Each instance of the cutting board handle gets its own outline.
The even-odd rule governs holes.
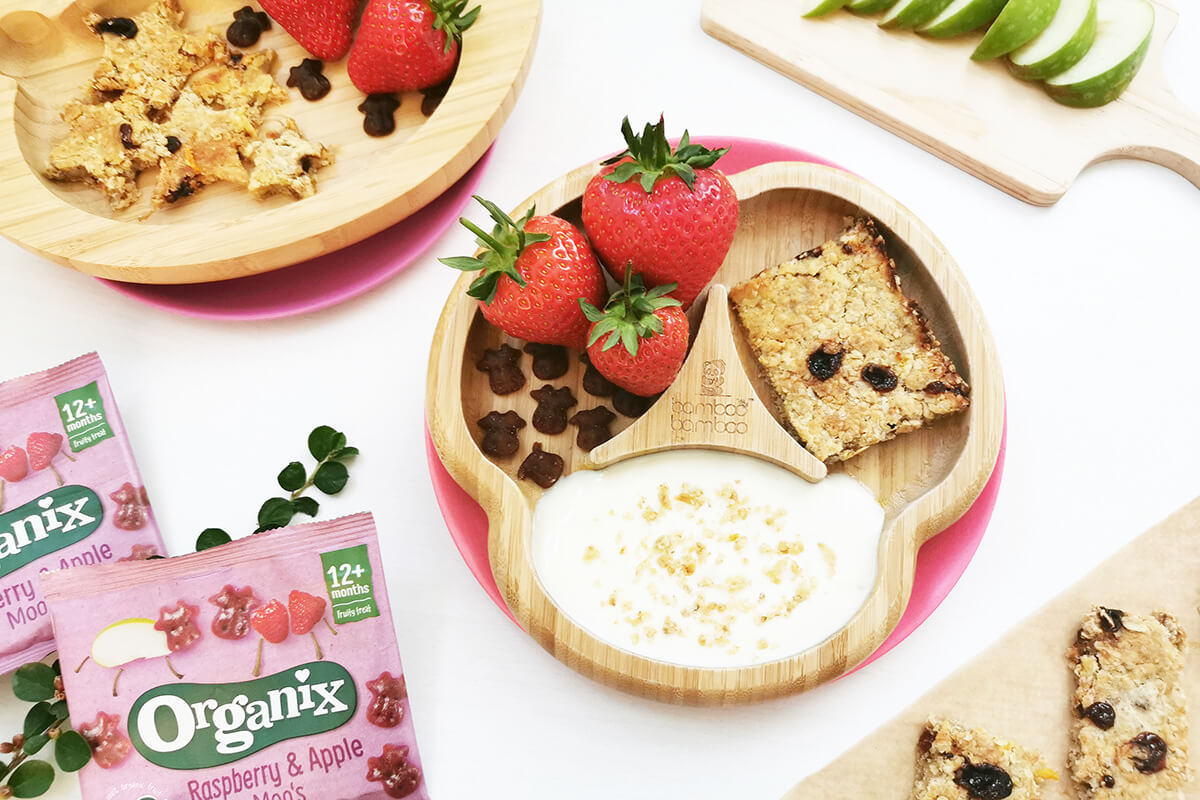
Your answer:
[[[1134,113],[1126,115],[1120,126],[1120,141],[1097,160],[1120,158],[1136,158],[1163,165],[1179,174],[1200,188],[1200,117],[1190,109],[1171,91],[1160,72],[1152,82],[1135,96],[1128,94],[1119,102],[1129,105]]]

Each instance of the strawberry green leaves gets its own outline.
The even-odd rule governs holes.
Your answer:
[[[676,174],[691,190],[694,186],[697,170],[711,167],[728,152],[729,147],[712,150],[692,142],[686,129],[673,152],[666,137],[664,120],[661,115],[657,124],[646,124],[640,137],[635,134],[627,117],[623,119],[621,131],[628,148],[602,163],[619,165],[604,179],[618,183],[625,183],[637,176],[644,191],[652,193],[655,185],[660,178]]]
[[[446,32],[445,52],[450,52],[453,40],[461,41],[463,31],[467,30],[476,20],[482,8],[478,6],[469,11],[464,11],[470,0],[457,0],[457,2],[445,2],[445,0],[432,0],[431,7],[434,13],[433,30],[442,30]]]
[[[663,308],[680,307],[681,303],[676,299],[667,295],[676,289],[677,284],[669,283],[647,290],[640,275],[633,275],[631,266],[627,264],[624,286],[612,295],[602,310],[581,299],[580,307],[589,321],[595,323],[591,329],[588,342],[589,347],[607,335],[602,350],[608,350],[621,343],[632,357],[637,355],[640,341],[662,333],[664,325],[654,312]]]
[[[477,244],[483,251],[479,257],[452,257],[438,259],[443,265],[465,271],[479,271],[480,275],[468,288],[468,295],[489,305],[494,298],[502,276],[507,276],[523,287],[527,284],[515,265],[516,261],[527,245],[550,240],[549,234],[526,232],[525,227],[535,214],[535,208],[531,207],[519,221],[515,222],[496,205],[478,196],[473,196],[488,212],[494,223],[493,231],[489,234],[464,217],[458,221],[475,235]]]
[[[291,461],[278,474],[276,480],[281,489],[289,493],[287,497],[272,497],[263,502],[257,514],[257,527],[253,533],[284,527],[290,524],[297,514],[315,518],[321,506],[317,500],[304,494],[308,489],[315,487],[324,494],[332,496],[341,492],[349,481],[349,470],[346,462],[359,454],[359,449],[348,445],[345,434],[329,426],[318,426],[309,435],[307,442],[308,451],[318,463],[310,474],[301,461]],[[207,528],[199,536],[195,545],[198,552],[230,542],[233,538],[224,530],[217,528]]]

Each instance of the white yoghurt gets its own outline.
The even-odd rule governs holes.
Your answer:
[[[772,661],[804,651],[839,631],[861,607],[874,584],[884,511],[867,488],[845,474],[834,474],[814,485],[773,464],[746,456],[703,450],[678,450],[633,458],[603,470],[574,472],[545,493],[535,508],[532,537],[533,567],[547,594],[576,624],[610,645],[651,659],[698,667],[736,667]]]

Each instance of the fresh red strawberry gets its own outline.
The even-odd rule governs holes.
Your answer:
[[[273,599],[270,603],[251,612],[251,623],[254,629],[266,640],[274,644],[280,643],[287,638],[289,631],[288,609],[278,600]]]
[[[342,58],[350,49],[355,18],[359,0],[262,0],[261,5],[268,15],[291,35],[313,56],[324,61],[336,61]]]
[[[438,85],[451,77],[458,58],[462,33],[474,22],[480,11],[479,6],[465,13],[468,0],[371,0],[363,14],[348,63],[349,76],[354,85],[366,94],[414,91]]]
[[[602,311],[580,300],[585,315],[593,323],[589,332],[587,353],[589,361],[608,380],[633,394],[646,397],[657,395],[668,388],[678,373],[685,359],[689,338],[689,324],[679,301],[667,295],[677,287],[671,282],[646,291],[640,278],[627,268],[624,286],[611,297]]]
[[[619,282],[628,263],[649,288],[673,282],[679,285],[674,294],[687,309],[719,269],[731,245],[737,225],[739,208],[735,190],[723,174],[711,167],[729,148],[713,150],[691,143],[686,130],[674,152],[667,141],[662,117],[656,125],[646,125],[640,137],[634,134],[627,117],[621,127],[629,149],[607,161],[585,190],[582,203],[583,224],[603,263]]]
[[[578,304],[581,299],[595,305],[602,303],[607,293],[603,271],[582,233],[567,221],[554,216],[535,216],[532,207],[519,222],[514,222],[493,203],[475,197],[487,210],[496,224],[489,235],[468,220],[461,219],[462,224],[474,233],[484,252],[478,257],[440,258],[442,263],[460,270],[480,270],[479,276],[470,286],[467,294],[480,300],[482,313],[488,321],[512,336],[533,342],[581,348],[585,346],[589,323]]]
[[[28,475],[29,469],[26,451],[18,446],[14,445],[4,450],[0,455],[0,479],[11,482],[18,482],[22,480]]]
[[[288,606],[291,619],[291,630],[293,634],[300,635],[307,634],[324,617],[326,602],[323,598],[297,590],[292,590],[289,595]]]

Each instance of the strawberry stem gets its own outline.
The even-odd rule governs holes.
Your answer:
[[[338,636],[338,631],[328,622],[329,621],[322,616],[322,621],[328,629],[334,636]]]
[[[691,143],[689,133],[685,130],[677,147],[673,151],[666,137],[664,120],[661,114],[658,123],[653,125],[647,122],[640,137],[634,133],[627,116],[623,119],[621,130],[628,148],[602,163],[606,165],[620,162],[627,157],[631,159],[620,164],[611,172],[603,177],[607,180],[622,184],[640,175],[639,183],[647,194],[652,193],[657,180],[676,174],[687,186],[689,190],[693,190],[697,170],[711,167],[729,151],[728,147],[711,150],[701,145]]]
[[[496,205],[478,196],[473,197],[487,210],[495,225],[490,235],[466,218],[460,218],[459,222],[476,236],[476,241],[482,251],[478,257],[454,257],[438,259],[443,264],[463,271],[479,271],[479,275],[468,289],[467,294],[489,305],[494,298],[503,277],[507,276],[523,288],[527,284],[516,267],[516,260],[528,245],[547,241],[551,238],[548,234],[527,232],[525,228],[536,212],[532,206],[519,221],[515,222]]]
[[[60,487],[64,485],[64,481],[62,477],[52,463],[47,465],[48,468],[55,477],[58,486]]]
[[[323,652],[318,640],[314,633],[311,629],[309,633],[313,641],[315,648],[317,660],[323,660]]]
[[[477,6],[469,12],[463,13],[470,0],[458,0],[454,2],[447,2],[443,0],[431,0],[430,6],[434,13],[433,29],[446,31],[446,39],[443,52],[449,52],[452,42],[462,40],[462,32],[468,29],[477,19],[481,9]]]
[[[60,451],[62,455],[66,457],[69,461],[74,462],[78,461],[66,451]]]
[[[677,288],[677,283],[664,284],[646,291],[641,274],[633,274],[631,262],[626,265],[623,287],[610,297],[603,310],[598,309],[581,298],[579,304],[587,319],[595,324],[591,328],[588,343],[589,348],[603,336],[609,335],[601,350],[606,351],[614,347],[619,342],[623,344],[630,355],[636,357],[640,341],[662,333],[663,329],[662,321],[654,314],[661,308],[682,307],[680,301],[666,295]]]

